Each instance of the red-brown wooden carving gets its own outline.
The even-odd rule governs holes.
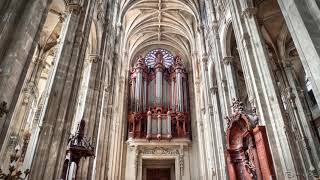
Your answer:
[[[265,128],[264,126],[257,126],[258,122],[258,117],[254,108],[250,113],[244,109],[242,102],[234,99],[232,107],[233,112],[231,116],[226,118],[228,125],[226,135],[226,140],[227,146],[226,155],[228,171],[230,180],[263,180],[276,179],[273,166],[271,153],[270,153],[268,141]]]

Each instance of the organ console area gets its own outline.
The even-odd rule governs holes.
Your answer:
[[[190,123],[188,95],[188,80],[187,73],[184,67],[182,60],[179,56],[173,57],[168,51],[161,49],[152,51],[152,52],[144,58],[139,56],[130,71],[130,76],[129,83],[130,87],[129,91],[128,116],[128,139],[141,138],[145,138],[149,140],[154,139],[159,139],[186,138],[190,138]]]

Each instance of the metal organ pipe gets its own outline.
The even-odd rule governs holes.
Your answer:
[[[152,114],[153,113],[149,110],[147,113],[147,137],[145,138],[150,139],[151,138],[151,134],[152,122],[152,118],[151,120],[152,116],[151,118]]]
[[[130,109],[133,111],[135,111],[135,89],[136,83],[135,78],[132,78],[131,89],[131,102],[130,100],[131,105]]]
[[[175,88],[175,80],[176,79],[172,78],[171,89],[171,107],[172,111],[175,111],[175,101],[176,97]]]
[[[161,108],[162,106],[162,101],[163,95],[162,91],[163,87],[163,72],[164,66],[162,60],[162,58],[160,52],[157,55],[155,68],[156,72],[156,102],[156,106],[157,108]]]
[[[146,67],[144,60],[144,58],[140,57],[139,57],[138,61],[135,67],[134,66],[135,78],[136,76],[135,85],[135,110],[136,112],[140,112],[143,111],[144,103],[144,87],[143,74]]]
[[[171,113],[169,110],[167,113],[167,129],[168,135],[167,136],[170,140],[172,138],[171,127]]]
[[[158,124],[157,129],[157,134],[158,132],[157,137],[159,139],[161,139],[161,129],[162,121],[161,114],[159,111],[157,118],[158,123],[157,126]]]
[[[177,107],[176,111],[181,112],[183,112],[184,111],[183,106],[183,90],[182,77],[183,73],[182,66],[183,68],[181,60],[178,56],[176,59],[175,69],[176,75],[176,109]]]
[[[172,139],[174,134],[175,137],[187,137],[186,121],[188,123],[188,115],[186,112],[188,111],[187,94],[187,79],[182,61],[178,55],[171,66],[172,67],[166,67],[161,52],[155,53],[155,61],[153,65],[152,62],[149,70],[144,58],[140,57],[134,66],[131,76],[131,95],[130,93],[131,101],[131,112],[129,112],[129,134],[131,133],[130,137],[145,138],[149,140],[156,137],[159,140],[163,138]]]
[[[136,102],[136,111],[138,112],[142,111],[141,105],[142,107],[142,73],[138,71],[136,75],[137,75],[136,82],[136,98],[135,96]]]

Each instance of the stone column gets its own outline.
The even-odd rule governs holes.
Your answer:
[[[0,20],[1,27],[0,28],[1,33],[0,38],[0,102],[6,102],[9,113],[0,119],[0,148],[1,148],[11,120],[13,111],[19,94],[24,81],[27,70],[32,59],[32,57],[38,38],[47,15],[47,9],[52,0],[19,1],[15,0],[4,2],[3,10],[1,8],[1,15],[3,14]]]
[[[204,107],[204,112],[203,116],[204,118],[203,122],[204,130],[204,141],[206,149],[207,156],[207,160],[206,161],[208,170],[207,171],[208,175],[208,179],[219,179],[215,175],[217,171],[217,167],[215,163],[214,163],[217,159],[219,155],[218,156],[217,149],[217,143],[218,141],[215,136],[214,131],[214,116],[211,95],[210,97],[209,79],[208,64],[208,60],[206,44],[204,31],[204,27],[202,25],[200,32],[201,39],[203,52],[202,56],[201,65],[201,75],[203,87]]]
[[[92,19],[92,15],[95,4],[95,0],[86,1],[82,4],[76,1],[71,2],[69,1],[66,2],[68,13],[65,24],[61,34],[61,46],[57,52],[58,64],[57,71],[54,78],[51,91],[49,97],[47,109],[40,132],[39,139],[31,169],[30,179],[36,180],[49,179],[60,179],[66,152],[67,144],[71,128],[73,118],[76,111],[76,102],[79,92],[80,82],[80,78],[84,62],[84,55],[87,45],[88,37]]]
[[[102,95],[104,91],[103,80],[103,73],[106,65],[102,60],[101,56],[97,54],[90,54],[89,57],[90,69],[89,73],[85,75],[89,77],[88,87],[84,96],[85,101],[81,101],[85,103],[83,113],[79,118],[73,122],[73,126],[76,126],[82,119],[86,121],[85,136],[92,139],[92,143],[96,146],[97,142],[97,137],[100,121],[102,110],[101,111],[102,105],[102,99],[103,101]],[[85,158],[87,159],[82,159],[78,165],[77,172],[77,179],[91,179],[93,172],[93,164],[94,158]],[[86,78],[88,77],[83,77]]]
[[[299,179],[299,175],[303,174],[298,149],[294,143],[295,139],[291,132],[288,118],[285,116],[283,107],[281,103],[279,92],[277,90],[274,77],[270,65],[267,52],[264,45],[264,41],[260,33],[260,30],[255,15],[256,9],[251,5],[253,4],[251,0],[247,1],[229,0],[229,5],[232,17],[237,42],[242,42],[240,50],[241,61],[248,63],[248,69],[250,73],[250,77],[253,82],[253,86],[257,105],[263,124],[266,124],[274,163],[276,164],[275,168],[278,179]]]
[[[114,58],[113,64],[114,68],[112,73],[116,73],[115,74],[112,81],[112,85],[114,89],[114,102],[118,102],[115,104],[117,105],[112,107],[112,111],[116,111],[118,113],[112,113],[111,132],[110,143],[109,145],[110,147],[108,155],[110,159],[109,158],[108,165],[108,172],[106,172],[108,177],[107,179],[113,180],[122,179],[123,172],[122,164],[123,156],[122,156],[124,148],[125,143],[118,143],[126,141],[124,135],[126,130],[127,119],[123,116],[127,109],[126,108],[127,106],[123,104],[127,102],[127,97],[126,80],[127,75],[122,67],[125,66],[121,63],[126,62],[121,59],[127,60],[127,52],[120,55],[118,54],[120,50],[120,38],[123,33],[122,29],[122,25],[119,23],[117,26],[116,34],[117,33],[114,49],[117,53]],[[117,4],[115,10],[117,10],[118,6]]]
[[[312,77],[310,78],[312,85],[314,94],[318,105],[320,105],[320,73],[319,69],[320,65],[320,39],[319,41],[320,33],[320,19],[319,15],[320,13],[318,0],[307,0],[303,1],[297,0],[278,0],[279,5],[290,33],[298,52],[305,71],[308,77]]]
[[[193,118],[195,125],[197,129],[197,139],[199,148],[198,149],[199,154],[200,174],[200,178],[198,179],[207,179],[208,175],[207,174],[208,169],[207,166],[207,154],[206,154],[204,134],[202,113],[201,109],[202,103],[202,96],[200,78],[197,73],[197,71],[193,71],[193,75],[195,78],[194,85],[195,95],[194,100],[195,98],[195,110],[191,111],[194,114],[191,114],[195,117]],[[197,69],[198,63],[197,54],[195,51],[192,55],[193,69]]]
[[[211,56],[213,57],[215,64],[214,69],[216,73],[217,84],[219,100],[221,107],[221,113],[222,117],[224,117],[228,115],[230,110],[230,104],[228,90],[226,83],[227,81],[225,69],[223,63],[222,51],[221,47],[219,34],[218,23],[215,19],[212,23],[212,30],[213,28],[212,35],[212,39],[215,52],[213,52]],[[222,123],[223,127],[226,127],[226,123],[223,121]]]
[[[233,98],[238,98],[239,96],[237,84],[236,74],[235,70],[236,70],[234,66],[234,57],[230,56],[228,57],[224,57],[223,60],[225,67],[226,71],[227,85],[228,83],[229,100],[231,104]]]
[[[296,137],[297,142],[300,148],[301,153],[303,153],[304,161],[305,166],[307,167],[307,171],[309,175],[314,176],[319,175],[320,169],[319,159],[320,153],[320,147],[319,142],[313,129],[311,124],[312,118],[309,114],[311,113],[305,100],[305,96],[303,91],[296,82],[297,80],[291,61],[296,60],[296,61],[299,59],[291,59],[285,61],[285,72],[287,79],[288,83],[290,87],[287,87],[287,94],[286,98],[289,100],[291,108],[293,111],[295,118],[294,122],[292,122],[295,131]]]

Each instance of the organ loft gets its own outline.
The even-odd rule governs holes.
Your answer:
[[[31,0],[0,0],[0,179],[51,180],[289,180],[320,180],[320,171],[320,4],[319,0]]]

